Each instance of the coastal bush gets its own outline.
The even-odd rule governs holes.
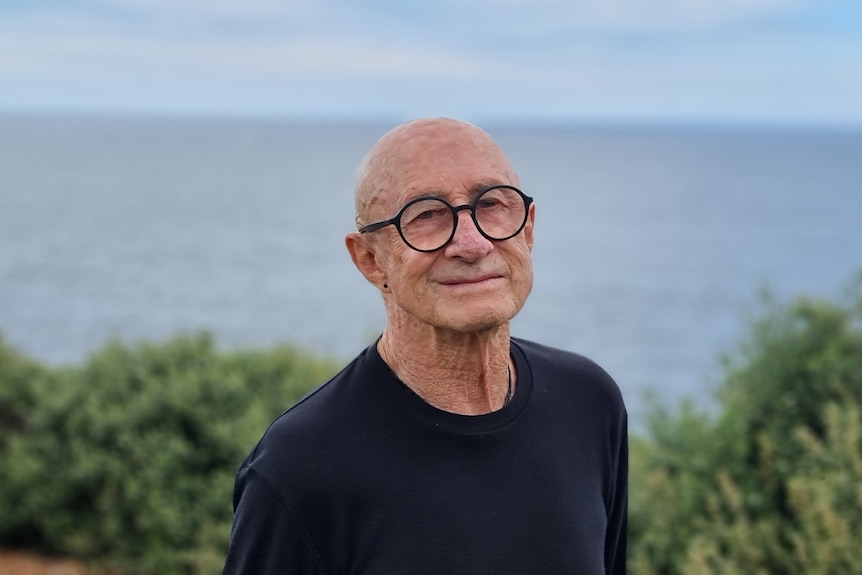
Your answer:
[[[18,352],[6,343],[0,334],[0,448],[2,448],[8,439],[14,434],[25,431],[27,424],[27,417],[39,402],[39,391],[43,386],[43,380],[49,376],[48,370]]]
[[[708,413],[684,404],[677,412],[657,408],[649,424],[649,436],[632,442],[630,571],[636,575],[712,574],[862,575],[862,556],[858,548],[862,533],[862,291],[856,287],[844,304],[803,299],[784,305],[771,304],[735,357],[727,361],[725,379],[717,391],[717,409]]]
[[[265,351],[218,352],[208,334],[179,337],[160,345],[146,343],[130,346],[114,341],[91,356],[81,368],[47,369],[0,345],[0,426],[4,430],[0,450],[0,544],[88,559],[121,567],[127,573],[190,574],[217,573],[224,558],[231,519],[231,494],[234,472],[271,420],[335,371],[331,363],[282,346]]]
[[[218,351],[208,334],[177,337],[163,344],[111,342],[77,367],[51,368],[22,355],[0,340],[0,547],[17,547],[45,553],[61,554],[121,568],[127,575],[201,575],[218,573],[224,558],[231,521],[231,490],[235,470],[273,418],[335,372],[335,364],[285,346],[261,351]],[[727,360],[714,407],[706,410],[685,402],[678,409],[656,406],[644,436],[631,437],[629,571],[635,575],[759,575],[862,575],[862,399],[862,289],[856,288],[845,302],[802,300],[768,306],[734,356]]]

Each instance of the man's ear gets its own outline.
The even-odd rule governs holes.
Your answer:
[[[351,232],[345,236],[345,244],[353,262],[357,268],[368,281],[379,288],[383,288],[386,281],[386,274],[380,263],[377,252],[377,246],[366,236],[358,232]]]
[[[528,218],[524,229],[526,241],[529,249],[532,251],[534,243],[534,235],[533,237],[535,218],[535,203],[531,203],[529,209]]]

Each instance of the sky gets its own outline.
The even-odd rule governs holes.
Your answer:
[[[0,112],[79,112],[323,118],[399,119],[443,115],[472,120],[749,123],[862,126],[862,0],[363,0],[0,0]]]

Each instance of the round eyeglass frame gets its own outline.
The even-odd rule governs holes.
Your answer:
[[[480,234],[487,239],[493,241],[504,241],[512,238],[519,234],[525,226],[529,215],[529,209],[533,199],[514,186],[502,184],[484,188],[470,203],[454,206],[442,198],[432,195],[425,195],[412,199],[403,206],[394,217],[386,220],[370,223],[359,228],[359,233],[370,233],[390,225],[395,226],[402,240],[407,246],[416,251],[426,253],[434,252],[444,248],[452,241],[456,233],[459,219],[458,212],[465,210],[469,210],[473,222]],[[450,235],[440,246],[430,249],[420,249],[413,245],[406,239],[401,226],[401,218],[405,211],[416,203],[430,199],[436,200],[446,205],[451,211],[453,219],[452,229]],[[497,189],[508,189],[517,193],[524,202],[524,217],[521,223],[513,233],[504,237],[497,238],[486,233],[478,222],[475,209],[482,197],[487,193]]]

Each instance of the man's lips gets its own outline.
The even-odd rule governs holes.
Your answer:
[[[451,278],[439,281],[440,284],[449,286],[460,285],[466,285],[479,283],[490,280],[502,278],[503,276],[499,274],[485,274],[480,276],[459,278]]]

